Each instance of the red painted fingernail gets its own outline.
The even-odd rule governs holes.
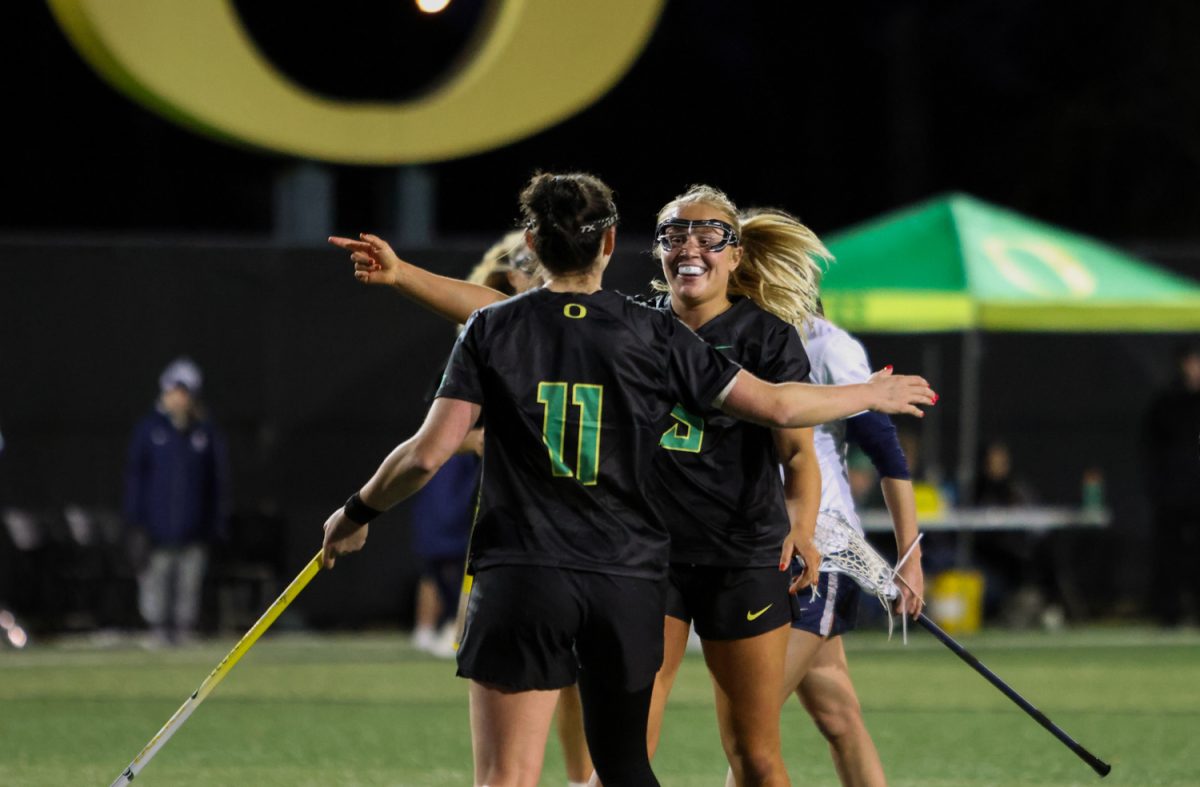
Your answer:
[[[940,398],[938,394],[934,393],[932,399],[932,404],[936,404]]]
[[[884,366],[885,370],[890,371],[894,370],[893,369],[893,366],[889,364],[890,365]]]

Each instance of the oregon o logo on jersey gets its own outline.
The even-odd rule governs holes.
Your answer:
[[[563,311],[564,315],[573,319],[583,319],[587,314],[587,309],[580,304],[574,303],[570,303],[563,307]]]

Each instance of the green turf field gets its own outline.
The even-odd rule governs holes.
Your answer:
[[[465,683],[453,676],[453,665],[418,655],[400,634],[316,636],[269,635],[254,647],[137,779],[138,785],[468,785],[471,778]],[[1200,785],[1200,635],[1121,629],[1095,629],[1051,635],[994,632],[963,640],[983,661],[1115,770],[1103,783],[1118,785]],[[148,652],[131,647],[88,648],[79,643],[35,646],[24,652],[0,651],[0,785],[108,785],[233,644],[232,639],[179,650]],[[1101,783],[1088,767],[925,632],[916,629],[907,648],[876,633],[857,633],[848,639],[851,663],[867,718],[893,785],[1064,785]],[[717,737],[707,676],[700,658],[689,656],[671,701],[656,768],[663,785],[722,785],[725,766]],[[784,715],[785,756],[795,785],[836,785],[826,749],[803,711],[793,701]],[[549,744],[543,784],[565,785],[556,744]]]

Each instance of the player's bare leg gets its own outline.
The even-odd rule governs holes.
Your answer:
[[[789,697],[797,691],[807,672],[814,662],[818,653],[827,641],[813,633],[794,628],[790,630],[786,654],[784,678],[782,685],[781,703],[786,703]]]
[[[741,786],[790,784],[782,756],[780,728],[781,703],[779,689],[783,682],[789,627],[785,625],[755,637],[733,640],[703,640],[703,649],[713,682],[717,714],[722,743],[731,767],[734,783]]]
[[[583,784],[588,782],[593,770],[592,762],[587,748],[579,690],[576,684],[561,690],[555,716],[556,729],[565,762],[568,781],[573,784]]]
[[[546,741],[558,696],[558,690],[512,692],[472,680],[470,684],[470,713],[476,787],[536,787],[539,782]]]
[[[864,723],[860,704],[851,681],[841,636],[834,637],[822,643],[795,692],[828,742],[833,759],[841,784],[847,787],[881,787],[887,783],[876,747]],[[805,636],[816,638],[811,633]]]
[[[690,624],[677,618],[666,616],[664,620],[664,654],[662,667],[656,675],[647,730],[647,744],[649,756],[653,759],[658,746],[666,704],[685,654],[690,631]]]

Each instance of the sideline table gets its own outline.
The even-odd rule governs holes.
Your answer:
[[[956,533],[954,564],[963,569],[973,565],[975,533],[1023,531],[1037,537],[1054,530],[1059,532],[1097,530],[1107,528],[1112,522],[1111,510],[1104,507],[1036,506],[1009,507],[946,508],[934,514],[918,515],[919,528],[923,531]],[[1074,614],[1081,615],[1085,607],[1071,567],[1072,557],[1063,546],[1063,539],[1055,538],[1049,547],[1055,570],[1055,579],[1064,602]],[[868,509],[859,513],[863,527],[868,533],[892,531],[892,520],[886,509]]]
[[[1106,508],[1086,508],[1063,506],[1018,506],[1005,507],[946,508],[934,514],[918,515],[920,529],[930,531],[956,531],[960,532],[1025,530],[1038,532],[1066,528],[1105,528],[1111,523],[1111,512]],[[866,509],[859,514],[865,531],[872,532],[892,530],[892,520],[886,509]]]

